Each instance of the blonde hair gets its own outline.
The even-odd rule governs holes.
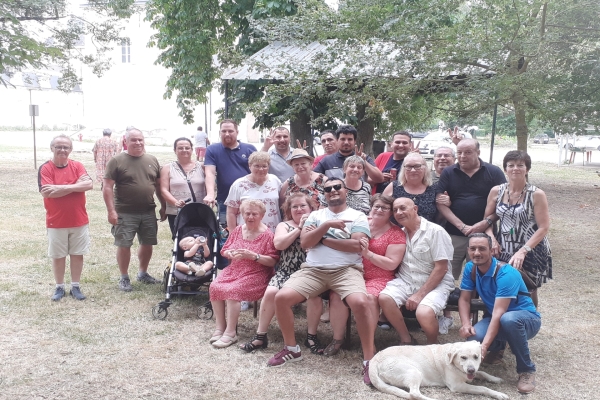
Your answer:
[[[263,217],[266,212],[266,207],[264,203],[260,200],[254,199],[246,199],[241,202],[239,210],[242,214],[246,208],[249,207],[258,207]]]
[[[262,151],[258,151],[251,154],[248,160],[248,164],[251,165],[255,163],[265,162],[270,165],[270,155],[266,152]]]
[[[427,167],[427,163],[423,156],[419,154],[415,153],[409,153],[405,158],[403,162],[402,166],[398,175],[398,182],[403,186],[407,183],[406,176],[406,171],[405,167],[408,159],[418,159],[421,165],[424,172],[422,183],[427,186],[431,186],[432,182],[431,175]]]

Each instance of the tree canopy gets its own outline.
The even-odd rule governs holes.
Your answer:
[[[101,75],[110,65],[106,55],[114,43],[120,41],[120,21],[140,9],[134,5],[135,0],[89,0],[83,15],[71,15],[69,0],[3,0],[0,4],[0,73],[10,73],[18,71],[31,70],[59,69],[61,74],[60,87],[65,90],[73,88],[80,80],[74,62],[82,62],[90,66],[97,75]],[[93,45],[84,51],[81,40],[84,36]],[[7,84],[0,75],[0,83]],[[92,17],[87,20],[86,15]]]

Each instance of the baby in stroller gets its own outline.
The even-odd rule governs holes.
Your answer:
[[[203,276],[211,273],[213,266],[213,261],[206,261],[206,257],[210,257],[210,250],[207,244],[206,238],[202,236],[195,238],[191,236],[183,237],[179,242],[179,246],[184,252],[184,261],[177,261],[174,268],[188,275],[196,275]]]

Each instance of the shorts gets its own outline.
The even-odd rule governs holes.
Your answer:
[[[89,253],[90,242],[89,229],[89,224],[87,224],[79,227],[67,228],[47,228],[47,234],[49,242],[48,251],[48,257],[55,259],[63,258],[69,255],[84,255]]]
[[[425,296],[419,305],[427,306],[433,310],[436,315],[440,315],[446,306],[449,295],[451,291],[451,287],[443,283],[439,285]],[[412,290],[409,285],[397,278],[388,282],[385,288],[380,292],[380,296],[385,294],[391,297],[396,303],[400,307],[404,305],[410,296],[417,292],[418,288]]]
[[[206,153],[206,147],[196,147],[196,154],[197,158],[201,158],[200,157],[204,158]]]
[[[153,210],[145,213],[118,213],[118,223],[111,228],[111,232],[115,239],[114,244],[119,247],[132,247],[134,236],[137,234],[140,245],[157,245],[157,232],[158,226],[155,211]]]
[[[328,269],[308,266],[306,263],[303,263],[300,270],[293,273],[283,286],[291,288],[298,292],[307,299],[317,296],[327,290],[331,290],[337,293],[341,296],[342,300],[349,295],[355,293],[362,293],[366,295],[367,293],[363,276],[363,269],[362,265],[352,265],[334,269]]]

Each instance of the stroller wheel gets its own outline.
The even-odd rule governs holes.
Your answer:
[[[212,318],[214,313],[212,307],[205,304],[201,306],[200,306],[197,311],[198,318],[204,320],[208,320]]]
[[[159,305],[152,307],[152,314],[155,319],[163,320],[167,318],[168,313],[168,309]]]

